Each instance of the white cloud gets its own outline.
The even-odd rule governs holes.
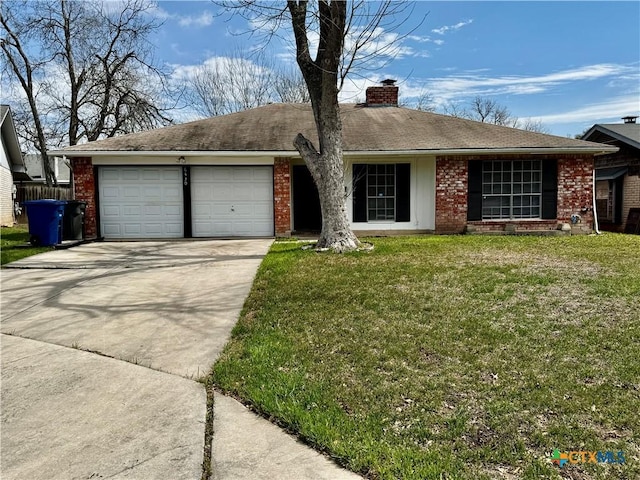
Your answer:
[[[547,74],[528,76],[509,75],[493,77],[486,75],[473,74],[453,75],[436,78],[426,81],[426,88],[436,97],[447,101],[462,97],[478,95],[487,96],[491,95],[512,94],[520,95],[541,93],[559,85],[575,82],[591,81],[601,79],[618,79],[622,76],[628,76],[637,70],[637,65],[597,64]]]
[[[152,15],[159,20],[164,22],[170,20],[176,21],[180,27],[188,28],[189,27],[203,27],[210,26],[214,21],[214,14],[207,10],[203,11],[198,15],[182,15],[170,13],[156,3],[157,4],[152,4],[148,11],[148,13]]]
[[[443,35],[450,31],[456,31],[464,27],[473,23],[473,19],[469,19],[460,22],[454,25],[447,26],[443,26],[439,28],[433,29],[431,31],[436,34]]]
[[[214,17],[212,13],[207,11],[203,11],[200,15],[196,16],[190,16],[192,15],[184,16],[178,16],[178,22],[179,26],[184,27],[205,27],[211,25],[213,22]]]
[[[614,97],[601,102],[589,104],[583,107],[566,111],[533,117],[533,120],[540,121],[546,124],[560,124],[581,122],[589,126],[596,123],[620,123],[620,119],[624,116],[629,115],[637,115],[640,111],[640,100],[637,94],[633,94],[622,96]]]

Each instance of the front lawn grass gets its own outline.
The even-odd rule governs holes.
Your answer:
[[[640,305],[640,237],[608,234],[600,236],[544,237],[435,236],[370,239],[375,250],[341,255],[303,251],[297,243],[275,243],[263,262],[231,340],[212,372],[217,388],[234,395],[354,471],[374,479],[478,479],[511,478],[640,479]],[[623,452],[626,464],[570,464],[561,469],[550,462],[552,450]]]
[[[27,229],[23,227],[0,227],[0,266],[20,259],[51,250],[51,247],[33,247],[25,246],[29,244],[29,234]]]

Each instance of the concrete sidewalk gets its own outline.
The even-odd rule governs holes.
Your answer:
[[[7,335],[0,335],[0,347],[2,351],[2,454],[1,477],[5,479],[35,479],[112,478],[145,479],[166,478],[190,480],[200,478],[202,470],[206,394],[203,387],[196,382],[113,359],[69,348]]]
[[[23,259],[0,271],[2,320],[2,415],[0,476],[4,479],[74,478],[199,479],[202,473],[207,393],[196,378],[207,372],[227,342],[260,263],[272,240],[237,240],[225,241],[92,243]],[[350,479],[361,478],[342,469],[232,399],[215,394],[212,479]]]

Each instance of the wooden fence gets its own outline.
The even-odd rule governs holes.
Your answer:
[[[70,186],[63,186],[51,187],[39,184],[32,184],[28,185],[17,185],[16,202],[22,207],[23,201],[47,199],[64,200],[69,200],[73,199],[73,192]],[[27,222],[26,209],[23,207],[20,215],[16,219],[17,223],[23,224]]]

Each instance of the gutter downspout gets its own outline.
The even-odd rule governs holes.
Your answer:
[[[594,227],[595,233],[599,235],[601,233],[599,230],[598,219],[596,205],[596,171],[594,167],[593,171],[593,175],[592,196],[593,209],[594,221]]]

